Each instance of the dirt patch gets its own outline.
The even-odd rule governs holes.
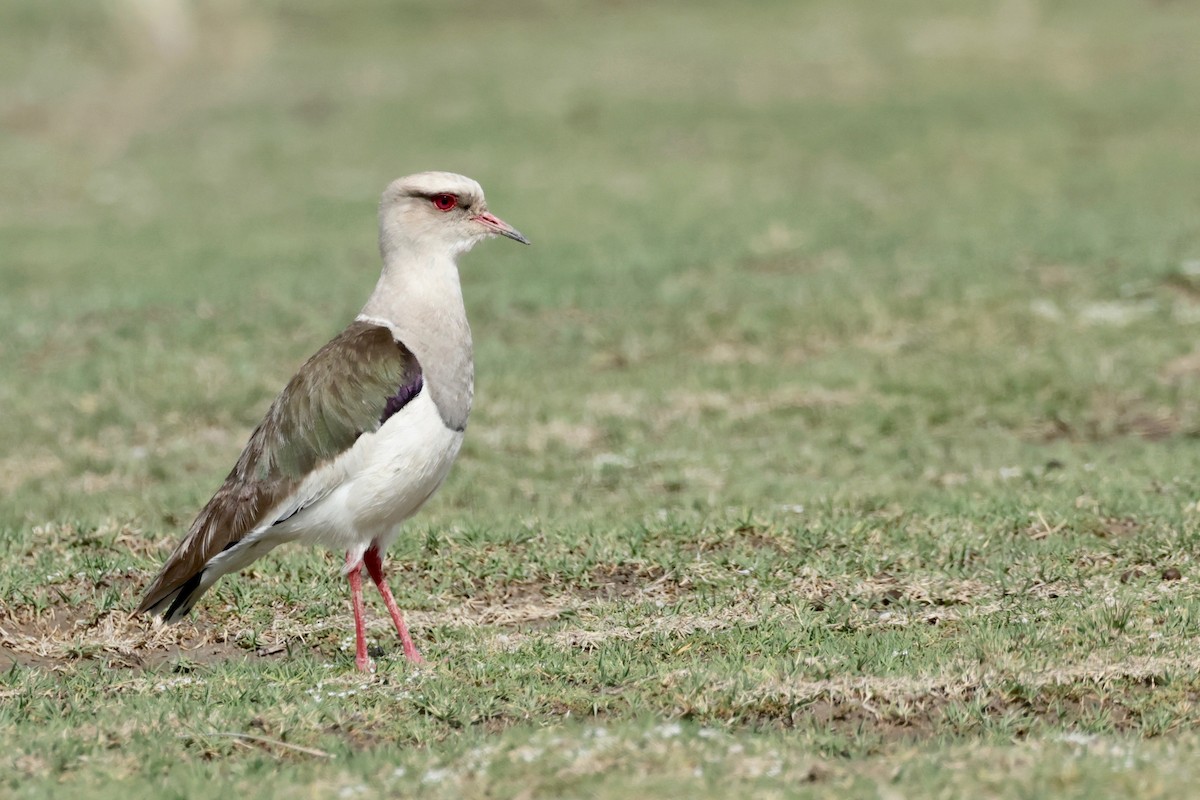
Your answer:
[[[1074,417],[1056,417],[1039,421],[1031,425],[1025,432],[1026,438],[1047,443],[1062,440],[1082,442],[1100,442],[1124,438],[1138,438],[1150,441],[1160,441],[1179,436],[1194,435],[1196,420],[1182,417],[1178,410],[1169,407],[1152,405],[1143,398],[1097,394],[1091,401],[1086,412]]]
[[[14,605],[0,610],[0,668],[12,665],[54,670],[79,661],[96,660],[115,668],[146,669],[174,663],[201,664],[253,658],[284,657],[297,647],[325,652],[311,643],[332,635],[342,639],[353,631],[350,614],[335,614],[315,624],[301,624],[281,606],[272,626],[247,636],[247,628],[239,618],[214,616],[199,606],[187,620],[171,626],[156,618],[131,615],[127,609],[98,610],[99,590],[108,583],[69,579],[58,583],[36,604]],[[552,580],[507,585],[500,591],[482,593],[443,610],[406,612],[405,617],[415,631],[439,627],[489,627],[520,630],[513,636],[522,640],[540,629],[549,629],[566,618],[592,615],[596,605],[638,596],[665,602],[683,590],[658,566],[633,563],[600,565],[575,586],[565,587]],[[387,642],[395,636],[387,615],[368,614],[368,630]],[[142,576],[122,575],[133,582]]]
[[[736,420],[745,420],[779,412],[843,408],[860,403],[862,398],[856,392],[801,385],[786,385],[767,392],[751,393],[742,392],[738,394],[714,391],[675,391],[669,394],[656,416],[657,422],[663,427],[680,423],[698,424],[709,414]]]
[[[680,587],[657,565],[625,562],[623,563],[599,565],[591,570],[584,588],[579,591],[579,595],[586,600],[613,600],[624,599],[639,595],[653,595],[659,599],[664,599],[664,595],[673,594]]]
[[[823,698],[806,705],[769,705],[759,708],[749,721],[760,726],[788,728],[815,727],[847,735],[858,735],[867,730],[871,736],[886,743],[914,743],[951,731],[965,733],[987,727],[1004,726],[1015,737],[1025,737],[1041,725],[1073,727],[1105,715],[1116,733],[1129,732],[1141,727],[1141,716],[1136,707],[1149,690],[1135,686],[1119,701],[1098,690],[1091,690],[1081,697],[1058,697],[1051,691],[1031,699],[1007,696],[1001,691],[980,690],[974,697],[962,698],[946,692],[933,692],[925,696],[901,698],[894,703],[872,698]]]
[[[1097,520],[1092,532],[1100,538],[1123,538],[1137,535],[1143,526],[1141,522],[1131,517],[1116,518],[1112,517],[1104,517]]]
[[[122,609],[98,613],[86,606],[68,606],[63,604],[35,612],[28,608],[6,609],[0,620],[0,665],[6,664],[51,669],[76,661],[97,660],[117,667],[146,668],[183,660],[194,663],[216,662],[255,655],[206,623],[166,625],[160,621],[131,616]]]
[[[822,611],[839,604],[851,606],[856,625],[871,625],[900,626],[916,622],[931,624],[961,616],[991,613],[995,608],[990,589],[982,581],[971,579],[952,579],[935,576],[911,575],[900,578],[884,572],[869,577],[835,580],[818,576],[800,576],[792,582],[795,590],[790,594],[805,599],[813,610]]]
[[[595,426],[562,419],[553,419],[546,422],[531,425],[526,436],[525,447],[528,452],[540,455],[544,454],[553,447],[561,447],[575,453],[589,452],[597,447],[603,440],[603,433]]]
[[[444,610],[407,612],[406,617],[416,628],[484,626],[498,628],[518,628],[524,631],[546,629],[566,618],[591,615],[594,605],[638,597],[666,603],[685,589],[659,566],[634,563],[597,565],[578,585],[566,587],[549,578],[543,581],[506,585],[502,591],[484,592]],[[525,639],[525,634],[504,632],[500,637],[511,646]]]
[[[782,556],[791,555],[796,549],[795,534],[782,532],[772,526],[750,521],[735,525],[727,529],[720,531],[719,535],[699,535],[695,540],[682,545],[683,549],[696,554],[705,554],[732,551],[742,548],[753,550],[770,550]]]
[[[27,453],[20,454],[0,459],[0,491],[7,495],[14,494],[28,483],[60,475],[65,467],[62,460],[52,454],[44,453],[33,454]]]
[[[501,587],[488,587],[481,581],[477,581],[473,596],[462,604],[461,609],[480,609],[485,616],[492,617],[491,613],[482,610],[492,606],[501,605],[510,607],[541,604],[553,607],[573,607],[582,601],[619,600],[641,595],[660,599],[677,594],[682,588],[679,582],[657,565],[634,562],[621,562],[594,566],[583,579],[569,585],[551,574],[531,581],[505,584]]]
[[[795,539],[793,534],[783,534],[773,529],[751,524],[738,525],[733,531],[737,540],[756,550],[772,550],[781,555],[787,555],[795,551]]]
[[[484,597],[468,599],[460,604],[444,610],[406,612],[405,617],[415,628],[422,629],[437,627],[474,627],[478,626],[536,628],[548,627],[566,613],[578,608],[578,599],[569,596],[545,597],[539,588],[534,586],[517,587],[502,597]],[[391,622],[385,622],[389,630]]]
[[[1193,380],[1200,376],[1200,349],[1170,360],[1159,369],[1159,380],[1167,384],[1178,384]]]
[[[965,669],[957,674],[909,677],[870,676],[811,680],[748,682],[744,680],[712,686],[701,695],[691,691],[684,671],[667,682],[682,684],[674,702],[678,713],[694,719],[732,721],[772,728],[818,728],[856,736],[868,730],[882,741],[918,741],[952,730],[965,731],[1002,725],[1014,736],[1024,736],[1041,724],[1070,727],[1094,722],[1101,717],[1118,734],[1142,728],[1142,708],[1174,675],[1195,675],[1200,664],[1195,657],[1167,658],[1143,657],[1105,664],[1099,657],[1041,672],[1008,674],[1001,670]]]

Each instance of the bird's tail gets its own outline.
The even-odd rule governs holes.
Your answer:
[[[134,613],[140,613],[159,614],[167,623],[175,623],[184,618],[211,584],[203,580],[205,570],[201,570],[177,586],[164,592],[161,574]]]

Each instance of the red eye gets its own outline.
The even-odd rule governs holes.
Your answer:
[[[452,194],[436,194],[431,199],[434,206],[441,211],[448,211],[456,207],[458,203],[458,197]]]

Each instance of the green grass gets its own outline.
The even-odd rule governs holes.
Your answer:
[[[639,3],[194,2],[178,53],[157,52],[130,3],[15,1],[0,25],[0,785],[3,796],[188,797],[237,791],[254,796],[753,796],[1182,797],[1200,780],[1200,566],[1200,348],[1200,12],[1187,3],[1004,2],[973,11],[955,3]],[[371,597],[378,674],[354,673],[349,605],[336,554],[284,549],[209,593],[188,623],[166,630],[127,616],[149,578],[223,476],[267,404],[298,364],[353,316],[376,279],[375,198],[391,177],[436,167],[479,178],[494,209],[536,244],[485,243],[461,265],[477,348],[476,410],[453,476],[392,549],[392,584],[431,666],[409,668]]]

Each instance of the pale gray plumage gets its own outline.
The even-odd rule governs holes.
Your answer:
[[[377,285],[358,318],[383,321],[392,326],[395,337],[411,349],[425,369],[428,387],[443,419],[452,430],[464,431],[473,398],[473,349],[471,332],[466,316],[456,264],[457,254],[474,244],[444,236],[433,225],[439,220],[424,220],[424,207],[414,215],[413,202],[451,186],[465,208],[483,204],[483,192],[478,183],[465,177],[446,173],[426,173],[395,181],[385,190],[380,203],[380,246],[383,268]],[[409,260],[419,260],[431,266],[419,272],[404,267]]]

